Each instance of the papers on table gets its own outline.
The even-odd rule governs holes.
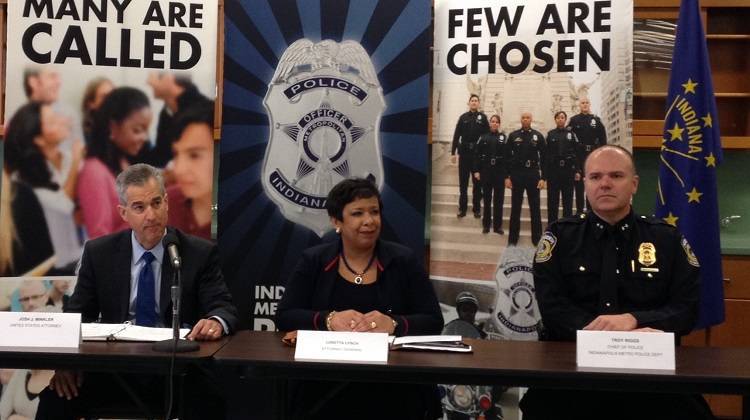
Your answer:
[[[155,328],[139,326],[127,323],[121,324],[83,323],[81,326],[81,333],[84,341],[130,341],[155,342],[173,338],[173,330],[170,328]],[[180,337],[184,337],[189,333],[190,329],[180,329]]]
[[[393,337],[390,348],[392,350],[406,349],[438,351],[459,352],[467,353],[472,352],[472,347],[462,342],[462,337],[457,335],[429,335],[425,336],[415,336]]]

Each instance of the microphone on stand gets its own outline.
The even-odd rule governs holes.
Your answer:
[[[173,282],[171,288],[172,312],[172,320],[173,338],[154,343],[152,347],[153,351],[166,352],[187,352],[196,351],[200,348],[199,344],[193,341],[186,340],[179,337],[181,284],[180,275],[181,259],[179,253],[179,240],[173,231],[168,231],[164,237],[162,242],[169,258],[169,261],[173,268]]]
[[[172,232],[168,232],[165,236],[163,240],[163,244],[168,253],[169,259],[171,263],[175,270],[179,270],[181,266],[181,259],[179,255],[178,245],[179,241],[176,235]]]

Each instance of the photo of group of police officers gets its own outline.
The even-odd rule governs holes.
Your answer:
[[[554,113],[555,127],[545,135],[532,127],[534,117],[531,112],[521,112],[520,117],[520,128],[507,134],[502,130],[502,117],[496,114],[489,117],[482,112],[479,95],[471,94],[468,103],[469,110],[460,116],[456,125],[451,146],[451,163],[458,163],[459,187],[458,219],[465,218],[468,210],[468,186],[471,181],[472,211],[475,218],[482,219],[483,233],[488,234],[491,228],[497,234],[504,235],[503,224],[503,208],[506,188],[511,189],[511,212],[509,220],[508,245],[517,245],[519,239],[521,210],[524,194],[527,198],[531,220],[531,238],[534,246],[538,245],[542,232],[542,220],[540,204],[540,190],[547,188],[547,223],[558,220],[560,204],[562,200],[562,217],[573,215],[573,199],[575,191],[575,210],[577,215],[585,210],[582,166],[587,156],[595,149],[607,143],[606,129],[600,118],[592,113],[590,98],[581,97],[578,104],[580,113],[569,118],[565,111],[558,110]]]

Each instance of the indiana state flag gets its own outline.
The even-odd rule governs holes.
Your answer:
[[[687,251],[692,247],[701,271],[701,302],[698,328],[719,324],[724,321],[724,312],[716,173],[716,168],[722,159],[722,155],[717,114],[705,37],[700,17],[698,0],[682,0],[680,10],[673,56],[665,120],[664,136],[661,147],[656,216],[677,227],[688,241],[690,246],[683,244]]]

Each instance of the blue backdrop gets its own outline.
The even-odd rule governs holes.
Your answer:
[[[266,194],[261,183],[261,172],[270,134],[269,119],[263,101],[282,54],[292,43],[303,38],[316,42],[329,39],[338,42],[349,40],[359,42],[371,58],[386,104],[380,124],[379,140],[384,172],[382,195],[384,205],[382,238],[399,241],[423,255],[426,188],[428,107],[432,36],[430,3],[425,0],[386,0],[376,1],[354,0],[226,0],[225,6],[224,97],[218,192],[218,239],[223,261],[223,270],[245,322],[256,329],[274,328],[271,323],[276,303],[284,291],[276,285],[283,285],[303,250],[320,242],[318,235],[308,228],[288,221]]]

